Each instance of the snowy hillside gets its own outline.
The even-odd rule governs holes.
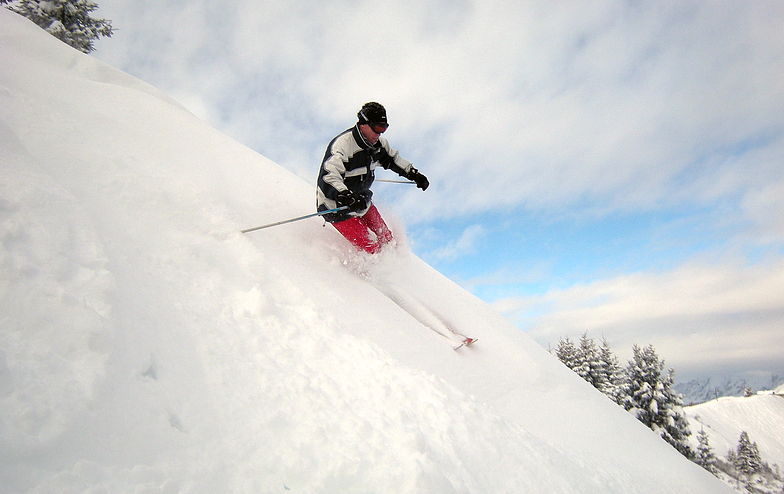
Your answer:
[[[737,448],[739,438],[742,431],[746,431],[752,441],[757,443],[761,457],[764,461],[784,467],[784,397],[773,395],[756,395],[744,398],[725,397],[698,405],[684,408],[689,419],[692,432],[693,446],[697,446],[696,435],[702,427],[708,434],[710,444],[717,456],[725,456],[728,450]]]
[[[397,224],[398,249],[374,260],[355,256],[337,233],[313,219],[243,236],[239,230],[313,211],[314,187],[204,124],[156,89],[69,48],[19,16],[0,8],[0,374],[0,484],[2,492],[493,493],[732,493],[717,479],[689,461],[582,380],[490,308],[420,261],[406,249],[403,228]],[[480,338],[474,347],[453,350],[448,340],[424,326],[436,319]]]

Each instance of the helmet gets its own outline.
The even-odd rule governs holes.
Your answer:
[[[386,111],[383,105],[376,102],[368,102],[363,105],[357,116],[360,123],[377,124],[381,124],[388,125]]]

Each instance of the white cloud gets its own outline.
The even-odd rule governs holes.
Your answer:
[[[548,292],[542,296],[500,300],[494,306],[516,322],[543,345],[554,344],[562,337],[578,338],[584,332],[597,339],[605,336],[618,354],[628,354],[633,344],[653,344],[671,366],[690,373],[700,369],[767,369],[771,366],[784,371],[784,340],[780,337],[784,322],[784,261],[776,260],[749,266],[691,263],[666,273],[639,273]]]
[[[480,225],[471,225],[463,231],[461,235],[455,240],[449,242],[437,249],[424,255],[426,259],[430,258],[436,261],[452,261],[464,255],[476,252],[477,244],[486,234],[485,229]]]
[[[189,101],[211,101],[215,108],[198,110],[236,137],[304,176],[314,169],[329,137],[351,123],[357,108],[368,99],[387,104],[393,124],[389,137],[402,151],[415,150],[414,158],[441,184],[406,213],[424,218],[518,205],[539,209],[565,208],[585,202],[603,210],[645,209],[697,200],[708,194],[694,188],[720,182],[737,185],[724,194],[744,194],[744,181],[761,171],[755,162],[741,168],[694,166],[740,152],[735,148],[764,134],[772,140],[765,147],[781,143],[784,126],[784,51],[779,40],[784,8],[780,2],[683,2],[643,4],[616,1],[524,3],[508,1],[464,2],[295,2],[238,0],[228,5],[214,0],[157,2],[117,1],[100,9],[119,28],[115,38],[102,42],[97,55],[169,91],[198,93]],[[427,141],[436,133],[439,146],[429,147]],[[725,173],[741,177],[740,181],[724,181]],[[781,163],[784,153],[777,145],[775,159]]]

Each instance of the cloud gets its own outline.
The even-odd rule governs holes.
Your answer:
[[[548,292],[541,296],[504,299],[494,304],[497,309],[515,321],[545,347],[566,336],[575,339],[585,332],[595,338],[606,337],[618,354],[628,355],[633,344],[653,344],[670,365],[687,373],[703,370],[769,369],[784,370],[784,341],[781,337],[781,329],[784,325],[784,260],[772,260],[749,266],[726,264],[722,266],[693,262],[664,273],[638,273]]]
[[[477,249],[477,245],[486,235],[485,229],[480,225],[471,225],[463,231],[459,237],[428,253],[424,254],[424,258],[436,261],[453,261],[464,255],[468,254],[475,253]]]
[[[103,4],[98,14],[112,19],[118,30],[113,38],[99,41],[97,56],[177,96],[211,123],[302,176],[312,177],[329,138],[352,123],[357,107],[370,99],[386,103],[393,125],[388,134],[394,145],[429,173],[439,187],[402,205],[408,218],[456,217],[469,211],[519,207],[540,211],[590,209],[603,213],[746,197],[739,207],[755,205],[754,177],[764,177],[770,183],[784,183],[784,173],[744,156],[766,151],[770,162],[781,163],[784,120],[784,51],[779,40],[784,4],[778,1],[633,3],[620,1],[580,2],[461,1],[317,2],[182,0],[117,0]],[[771,206],[783,206],[770,194]]]
[[[760,164],[745,162],[742,168],[707,166],[749,151],[741,146],[767,138],[764,148],[775,150],[774,160],[782,160],[781,134],[784,129],[784,51],[778,41],[784,7],[778,2],[733,3],[675,2],[663,4],[644,4],[615,1],[547,3],[502,1],[472,2],[292,2],[239,0],[228,5],[213,0],[154,2],[125,1],[103,6],[101,12],[119,27],[114,39],[102,41],[97,55],[199,105],[198,112],[227,132],[303,176],[311,175],[329,137],[352,123],[356,108],[368,99],[387,104],[393,124],[389,137],[443,185],[406,212],[415,218],[445,216],[517,205],[532,209],[568,208],[585,203],[604,211],[653,208],[703,199],[717,190],[711,184],[725,182],[725,195],[745,194],[745,183],[758,173]],[[782,173],[775,173],[775,181],[784,184]]]

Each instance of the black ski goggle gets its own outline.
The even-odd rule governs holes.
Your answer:
[[[388,128],[388,124],[382,123],[369,123],[370,128],[372,129],[374,133],[381,134],[387,130]]]
[[[386,131],[389,125],[386,123],[372,123],[361,109],[359,113],[366,124],[370,126],[371,130],[376,133],[380,134]]]

